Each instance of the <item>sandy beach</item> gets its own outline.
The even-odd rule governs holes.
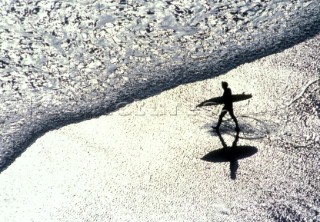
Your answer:
[[[276,221],[282,220],[305,221],[316,221],[320,219],[319,134],[320,127],[319,114],[319,45],[320,35],[312,39],[277,54],[266,57],[251,63],[242,65],[224,75],[211,79],[180,86],[144,100],[136,101],[113,113],[51,131],[38,139],[0,175],[0,212],[0,221],[171,221]],[[257,148],[257,152],[249,157],[238,160],[235,180],[230,178],[230,162],[217,163],[204,161],[201,158],[212,151],[222,148],[222,142],[210,126],[216,124],[221,105],[195,109],[195,105],[202,101],[222,94],[221,81],[227,81],[234,93],[250,93],[254,96],[249,100],[235,103],[234,108],[241,130],[237,147],[249,146]],[[221,127],[221,135],[226,145],[231,146],[235,138],[233,123],[227,115]]]

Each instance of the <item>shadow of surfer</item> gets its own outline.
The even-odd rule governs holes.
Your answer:
[[[221,84],[224,91],[223,95],[222,96],[224,106],[219,116],[219,119],[217,125],[217,126],[212,127],[218,131],[220,126],[222,122],[223,117],[228,113],[234,121],[236,126],[235,130],[238,132],[240,131],[240,128],[239,128],[237,119],[234,114],[233,109],[233,105],[232,92],[230,88],[228,88],[228,83],[226,82],[222,82]]]
[[[258,151],[256,147],[248,146],[237,146],[237,144],[239,140],[239,132],[237,132],[234,140],[231,147],[228,146],[225,142],[219,130],[216,131],[216,132],[223,147],[223,148],[216,150],[212,151],[201,158],[203,160],[209,162],[230,162],[230,176],[232,180],[235,180],[236,178],[237,171],[239,167],[238,160],[241,159],[246,158],[253,155]]]
[[[230,173],[231,179],[235,180],[236,178],[236,174],[237,170],[239,167],[238,161],[235,155],[231,155],[233,154],[231,150],[231,152],[227,152],[227,156],[230,162]],[[217,134],[222,145],[225,149],[231,149],[236,149],[237,143],[239,139],[239,131],[237,132],[234,140],[232,144],[232,147],[228,147],[221,135],[219,130],[217,130]]]

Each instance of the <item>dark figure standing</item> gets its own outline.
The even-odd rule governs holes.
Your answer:
[[[222,82],[222,87],[224,91],[223,96],[222,95],[224,106],[220,114],[217,126],[213,128],[217,129],[218,131],[222,121],[222,120],[226,113],[229,112],[229,114],[234,121],[236,126],[236,131],[238,132],[240,131],[237,120],[234,114],[233,109],[232,93],[230,88],[228,88],[228,83],[226,82]]]

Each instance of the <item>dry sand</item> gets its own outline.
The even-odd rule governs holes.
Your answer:
[[[180,86],[150,98],[132,103],[112,114],[64,127],[47,133],[33,144],[10,166],[0,174],[0,221],[178,221],[269,221],[285,219],[314,221],[320,220],[319,135],[320,126],[319,115],[319,40],[320,36],[280,53],[241,66],[224,75],[208,80]],[[233,104],[241,129],[238,146],[253,146],[259,150],[256,154],[238,161],[239,166],[235,180],[230,179],[230,162],[219,163],[206,162],[200,159],[208,153],[222,147],[220,140],[210,127],[216,123],[220,107],[210,107],[203,109],[194,109],[196,104],[206,99],[223,94],[220,85],[221,81],[228,81],[233,93],[253,93],[253,99]],[[231,147],[235,135],[233,122],[228,120],[222,124],[222,135],[226,143]]]

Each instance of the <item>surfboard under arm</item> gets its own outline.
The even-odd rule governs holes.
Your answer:
[[[223,98],[224,97],[215,97],[208,100],[206,100],[197,105],[196,107],[208,106],[215,105],[219,105],[224,103]],[[252,98],[252,95],[250,94],[234,94],[236,95],[232,95],[232,100],[233,102],[237,102]]]

